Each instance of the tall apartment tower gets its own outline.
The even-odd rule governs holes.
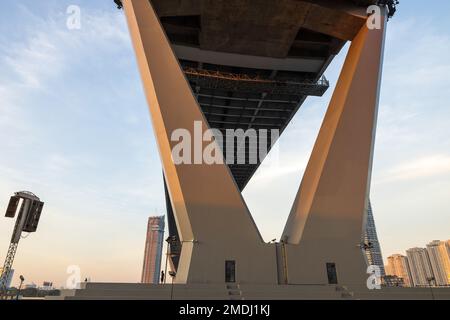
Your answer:
[[[435,240],[427,244],[427,250],[433,272],[435,277],[436,285],[439,286],[445,286],[450,285],[450,259],[448,251],[448,246],[446,242],[437,240]]]
[[[382,276],[386,275],[385,274],[384,264],[381,251],[381,247],[378,238],[373,215],[373,212],[370,200],[369,201],[367,216],[366,230],[363,241],[367,246],[365,252],[366,258],[368,265],[375,265],[380,267],[381,275]]]
[[[158,284],[160,280],[161,263],[164,235],[165,222],[163,216],[159,216],[155,217],[149,217],[148,222],[146,240],[144,256],[143,267],[141,282],[146,283]]]
[[[434,285],[433,279],[435,279],[428,253],[425,248],[411,248],[406,251],[410,268],[414,286],[427,286]]]
[[[410,268],[409,266],[408,259],[406,256],[399,254],[395,254],[387,257],[386,273],[387,275],[396,276],[403,279],[404,287],[412,287],[413,285]]]

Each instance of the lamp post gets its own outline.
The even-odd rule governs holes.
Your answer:
[[[123,8],[123,4],[121,0],[114,0],[114,1],[116,4],[118,9],[122,9]]]
[[[174,284],[174,279],[176,276],[176,272],[172,271],[170,271],[169,274],[170,275],[172,280],[171,285],[171,300],[173,300]]]
[[[432,275],[431,277],[427,277],[427,279],[429,286],[431,292],[432,300],[435,300],[434,294],[432,286],[432,283],[435,282],[435,279]]]
[[[20,274],[20,283],[17,293],[16,300],[20,299],[19,298],[20,293],[23,283],[25,279],[22,274],[21,276]]]

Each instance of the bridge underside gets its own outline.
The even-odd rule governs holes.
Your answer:
[[[360,243],[367,205],[382,60],[384,29],[369,31],[366,26],[366,6],[374,1],[327,0],[307,1],[290,0],[276,1],[231,1],[154,0],[151,7],[147,0],[124,0],[125,9],[147,97],[164,170],[170,232],[175,241],[171,244],[177,283],[212,283],[229,282],[224,275],[224,264],[239,268],[232,278],[237,282],[280,284],[312,283],[316,284],[337,283],[336,275],[347,284],[362,284],[364,277],[364,263]],[[278,129],[282,132],[306,98],[311,95],[322,96],[329,84],[322,76],[332,59],[349,39],[352,44],[290,216],[280,244],[265,244],[242,197],[241,192],[263,159],[255,164],[225,165],[175,165],[171,153],[175,144],[169,137],[175,129],[184,128],[193,135],[193,123],[199,120],[203,129]],[[268,141],[269,147],[276,141]]]
[[[280,1],[222,0],[153,0],[152,3],[188,79],[194,93],[211,128],[219,129],[224,133],[226,129],[278,129],[282,133],[292,118],[308,96],[323,96],[329,85],[323,75],[325,70],[347,41],[352,40],[365,22],[367,5],[377,2],[373,0],[309,1],[287,0]],[[260,161],[256,164],[229,165],[240,191],[244,188],[259,166]],[[269,141],[269,147],[276,141]]]
[[[360,1],[264,1],[260,2],[236,0],[207,1],[203,0],[153,0],[152,2],[193,91],[211,128],[219,129],[225,137],[227,129],[278,129],[281,134],[308,96],[322,96],[330,86],[324,75],[324,71],[348,40],[352,40],[365,21],[366,7],[377,2],[372,0]],[[243,190],[263,160],[258,158],[257,163],[229,164],[230,170],[239,189]],[[170,201],[167,201],[169,233],[175,239],[179,239]],[[179,241],[171,245],[175,269],[178,263]],[[269,134],[267,150],[277,141],[272,141]],[[248,140],[244,150],[249,150]]]

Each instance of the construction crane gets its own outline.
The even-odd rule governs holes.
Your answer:
[[[0,277],[0,298],[6,296],[8,288],[7,287],[8,281],[11,275],[14,258],[16,254],[19,241],[23,232],[31,233],[36,232],[44,204],[35,194],[27,191],[20,191],[22,192],[17,192],[11,197],[5,216],[9,218],[14,218],[16,215],[17,209],[20,208],[15,225],[6,257]]]

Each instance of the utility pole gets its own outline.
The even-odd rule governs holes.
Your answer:
[[[7,295],[8,290],[7,285],[12,269],[13,262],[16,254],[18,245],[22,232],[26,232],[31,233],[36,232],[42,210],[44,204],[37,196],[30,192],[26,191],[20,191],[22,192],[17,192],[11,197],[5,216],[9,218],[15,218],[17,210],[20,207],[8,250],[1,275],[0,276],[0,299]]]

